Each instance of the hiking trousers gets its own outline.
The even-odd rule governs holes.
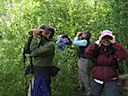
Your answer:
[[[104,88],[104,93],[103,91],[104,95],[102,96],[120,96],[119,88],[118,83],[117,81],[109,82],[104,82],[104,84],[100,84],[94,81],[94,79],[92,79],[91,84],[91,88],[90,92],[91,90],[90,94],[92,94],[89,96],[101,96],[101,94]]]
[[[28,95],[29,96],[51,96],[51,89],[50,85],[51,83],[51,79],[49,77],[45,77],[39,76],[38,77],[34,78],[36,77],[33,77],[29,86]]]
[[[80,57],[79,59],[78,57],[78,74],[79,84],[80,88],[84,87],[87,95],[90,93],[89,90],[90,92],[89,88],[90,90],[89,85],[89,80],[87,71],[88,67],[88,60],[89,59]]]

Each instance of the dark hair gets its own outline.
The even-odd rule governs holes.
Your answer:
[[[51,26],[43,24],[38,28],[40,29],[44,29],[46,32],[46,34],[50,34],[49,39],[52,39],[54,35],[54,30]]]
[[[105,36],[101,39],[111,40],[114,38],[108,35]]]
[[[87,38],[88,42],[91,36],[90,32],[88,31],[90,30],[84,30],[82,33],[86,34],[86,38],[85,38],[86,40]]]

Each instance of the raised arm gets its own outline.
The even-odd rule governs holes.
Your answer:
[[[116,42],[113,44],[113,46],[115,49],[115,53],[114,57],[119,61],[121,61],[127,58],[128,58],[128,51],[126,51],[122,45],[120,43]]]
[[[38,47],[38,42],[36,38],[33,38],[30,46],[31,53],[31,57],[32,56],[36,57],[35,56],[43,55],[47,56],[45,55],[53,54],[55,49],[55,47],[53,43],[51,42],[50,42],[46,44],[41,47]]]
[[[98,50],[99,46],[96,44],[94,43],[90,45],[86,48],[84,53],[87,58],[92,59],[95,57],[96,53]]]

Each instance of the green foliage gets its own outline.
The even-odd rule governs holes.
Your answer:
[[[114,33],[116,37],[117,41],[119,41],[123,44],[126,49],[128,49],[128,33],[127,35],[128,25],[128,0],[112,0],[108,1],[104,0],[1,0],[0,3],[0,60],[0,68],[1,66],[0,75],[0,80],[1,84],[0,89],[0,96],[25,96],[24,83],[24,79],[23,68],[24,66],[22,58],[23,47],[26,40],[28,36],[28,32],[33,28],[38,28],[42,24],[48,24],[54,27],[56,31],[54,38],[55,42],[57,35],[62,34],[67,34],[73,39],[76,33],[85,29],[90,29],[92,37],[91,38],[91,42],[94,42],[97,38],[100,32],[105,29],[111,29]],[[73,44],[72,46],[63,52],[61,52],[56,48],[55,58],[53,63],[58,66],[61,70],[57,76],[53,78],[52,85],[53,96],[80,96],[80,94],[73,93],[73,89],[77,86],[78,82],[77,75],[77,63],[76,48]],[[128,67],[126,64],[127,60],[120,63],[121,74],[127,73]],[[93,65],[90,61],[89,73]],[[61,56],[62,53],[65,56]],[[85,94],[83,93],[81,96]]]

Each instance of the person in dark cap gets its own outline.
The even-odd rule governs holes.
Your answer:
[[[53,42],[52,43],[52,39],[54,35],[54,29],[51,27],[47,25],[44,25],[44,24],[40,26],[39,29],[32,29],[31,31],[31,35],[29,37],[28,43],[27,41],[25,48],[25,51],[30,52],[30,54],[32,58],[33,62],[32,60],[33,67],[32,65],[33,69],[33,74],[32,83],[30,85],[29,89],[28,96],[51,96],[51,86],[50,88],[51,80],[51,73],[52,61],[54,57],[55,46]]]
[[[90,96],[101,96],[101,94],[104,88],[104,96],[120,96],[119,88],[118,83],[119,70],[118,66],[118,62],[119,62],[127,58],[128,60],[128,53],[120,43],[115,40],[115,37],[110,30],[103,30],[100,35],[98,39],[95,43],[91,44],[85,49],[85,53],[86,57],[94,61],[94,66],[92,70],[92,78],[91,83]]]
[[[85,89],[85,92],[86,96],[89,96],[89,92],[90,94],[89,89],[90,89],[89,86],[89,81],[87,80],[89,80],[87,72],[88,62],[88,58],[86,58],[86,56],[84,54],[84,50],[86,49],[90,42],[90,35],[91,37],[89,30],[84,30],[83,32],[79,32],[77,33],[75,38],[74,39],[74,43],[73,41],[74,45],[78,46],[78,72],[79,86],[77,90],[79,91]]]

